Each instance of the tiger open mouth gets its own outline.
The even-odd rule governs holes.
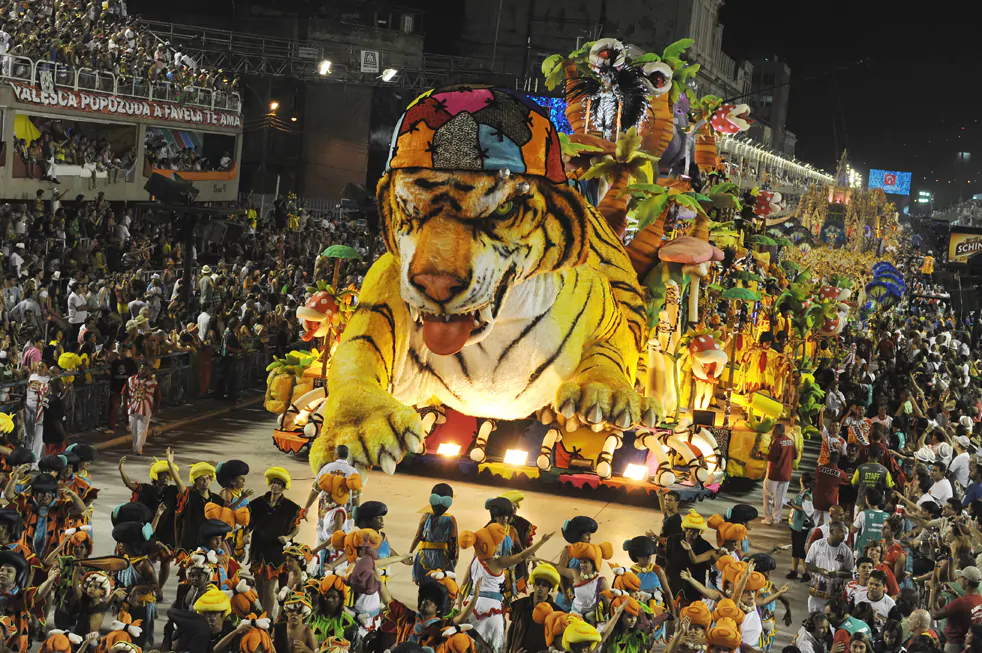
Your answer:
[[[443,356],[454,355],[470,342],[484,336],[491,328],[500,312],[501,306],[515,276],[514,269],[509,269],[502,277],[491,301],[476,309],[461,313],[446,313],[436,314],[422,311],[411,304],[407,304],[411,316],[416,324],[421,325],[424,344],[432,353]]]

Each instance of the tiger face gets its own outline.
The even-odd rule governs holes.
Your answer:
[[[436,355],[451,355],[489,336],[509,290],[534,275],[584,263],[587,255],[588,211],[580,195],[568,186],[555,184],[539,177],[479,172],[398,169],[382,177],[377,190],[384,237],[389,251],[400,261],[400,291],[414,321],[422,327],[424,343]]]

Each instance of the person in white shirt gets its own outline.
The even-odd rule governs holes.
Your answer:
[[[943,505],[946,501],[954,496],[953,489],[949,480],[945,478],[946,464],[940,461],[937,461],[932,465],[930,473],[931,479],[934,482],[929,491],[929,493],[939,505]]]
[[[875,617],[875,625],[876,629],[882,629],[887,620],[890,610],[895,606],[895,600],[886,594],[887,577],[885,571],[875,570],[870,573],[864,595],[856,597],[856,606],[863,602],[869,603],[873,609]]]
[[[887,405],[881,404],[878,408],[878,412],[876,416],[871,419],[871,422],[875,424],[883,424],[888,433],[892,425],[893,418],[887,414]]]
[[[845,590],[846,597],[854,604],[858,604],[859,601],[866,600],[867,588],[870,576],[874,569],[873,560],[863,555],[857,561],[857,578],[851,580],[846,583]]]
[[[851,578],[855,560],[851,547],[845,542],[847,527],[843,522],[833,522],[829,529],[829,536],[812,544],[806,556],[806,571],[812,576],[808,602],[808,612],[823,611],[830,598],[841,594],[844,583]]]
[[[24,259],[21,255],[25,249],[24,243],[17,243],[14,250],[10,256],[10,265],[11,271],[15,273],[17,277],[26,276],[26,272],[21,272],[24,265]]]
[[[68,321],[73,331],[71,336],[77,336],[78,331],[84,323],[88,315],[88,299],[86,293],[86,283],[75,283],[72,293],[69,296],[67,301],[68,309]]]
[[[970,439],[966,436],[962,435],[954,439],[954,450],[957,454],[952,460],[949,466],[948,470],[954,477],[955,483],[961,492],[969,485],[970,468],[970,455],[968,450],[971,445]]]
[[[199,314],[197,321],[199,332],[199,337],[204,341],[207,335],[211,317],[209,313],[203,310]]]
[[[25,445],[34,451],[36,460],[40,459],[43,448],[42,434],[43,428],[43,416],[42,403],[47,390],[47,385],[50,379],[48,375],[47,367],[43,362],[38,364],[38,370],[29,376],[25,404]]]

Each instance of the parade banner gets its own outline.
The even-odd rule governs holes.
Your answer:
[[[970,259],[982,252],[982,229],[977,229],[962,227],[952,227],[950,231],[947,259],[949,263],[964,264],[968,264]]]
[[[55,89],[45,90],[35,86],[13,82],[11,86],[18,102],[44,107],[67,109],[89,113],[94,113],[165,121],[209,128],[234,129],[241,129],[241,116],[235,113],[192,106],[183,106],[177,103],[118,96],[88,91],[65,89]]]

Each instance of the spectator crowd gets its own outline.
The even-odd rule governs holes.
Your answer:
[[[242,237],[222,243],[196,241],[193,251],[185,253],[178,229],[168,221],[107,202],[101,192],[92,200],[80,195],[71,202],[39,190],[35,199],[27,204],[0,206],[0,264],[3,270],[3,288],[0,297],[0,403],[16,400],[24,385],[9,384],[34,378],[47,379],[70,374],[77,385],[105,378],[117,360],[148,361],[154,369],[167,366],[168,353],[204,351],[230,360],[222,366],[232,387],[222,386],[222,397],[236,398],[234,362],[245,350],[261,348],[283,354],[302,332],[294,313],[306,301],[308,288],[319,279],[331,282],[332,266],[315,264],[315,258],[328,244],[341,243],[357,247],[366,257],[361,261],[347,261],[340,282],[358,285],[368,266],[368,237],[359,223],[310,216],[292,199],[280,198],[263,217],[252,206],[231,217],[231,228]],[[183,292],[182,269],[188,254],[194,268],[189,307]],[[30,439],[30,424],[24,424]]]
[[[179,90],[180,100],[194,87],[229,93],[238,92],[238,77],[221,70],[210,71],[203,68],[181,47],[159,39],[142,25],[139,17],[130,14],[125,0],[0,0],[0,73],[21,78],[30,73],[27,62],[16,57],[54,64],[58,67],[40,69],[54,72],[54,82],[63,81],[70,69],[80,70],[88,89],[93,82],[103,90],[113,90],[100,85],[110,82],[108,77],[100,77],[99,73],[112,73],[130,90],[138,90],[156,82],[170,82]]]

